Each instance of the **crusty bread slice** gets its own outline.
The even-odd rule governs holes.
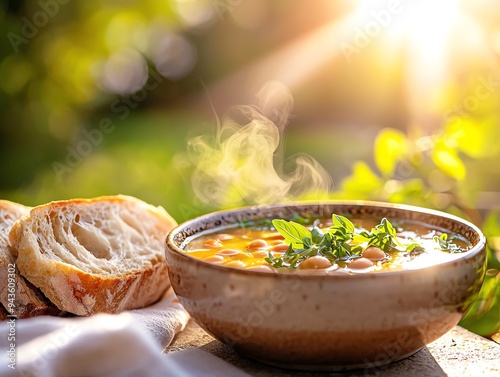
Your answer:
[[[157,301],[170,285],[164,251],[167,232],[176,225],[175,220],[161,207],[154,207],[132,197],[118,195],[95,198],[52,202],[32,209],[29,216],[22,218],[15,223],[10,233],[10,241],[20,273],[42,291],[61,310],[80,315],[88,315],[99,312],[116,313],[123,310],[144,307]]]
[[[8,235],[14,223],[22,216],[28,216],[30,208],[16,203],[4,200],[0,200],[0,302],[7,311],[18,318],[24,318],[47,314],[57,314],[59,311],[39,290],[21,276],[13,261],[12,250],[9,245]]]

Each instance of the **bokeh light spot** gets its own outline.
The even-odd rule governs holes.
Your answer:
[[[147,81],[148,75],[148,69],[147,64],[143,56],[136,51],[130,48],[125,48],[110,56],[108,60],[104,64],[102,75],[102,84],[105,89],[110,92],[122,94],[128,94],[133,93],[141,89]]]
[[[215,18],[215,14],[212,5],[212,1],[202,0],[177,0],[175,5],[178,12],[181,17],[186,24],[191,27],[199,27],[208,26]]]
[[[197,53],[195,47],[185,38],[182,36],[173,34],[165,36],[155,45],[152,58],[157,70],[165,77],[173,80],[182,78],[192,70],[197,60]]]

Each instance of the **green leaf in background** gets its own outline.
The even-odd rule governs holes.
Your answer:
[[[490,336],[496,333],[500,330],[500,272],[497,270],[491,269],[488,270],[483,284],[479,293],[478,297],[474,302],[471,308],[459,324],[464,327],[480,335],[486,336]]]
[[[375,162],[378,168],[385,177],[393,174],[399,161],[407,154],[408,146],[406,135],[400,131],[393,129],[387,128],[380,131],[375,141],[374,152]]]
[[[470,117],[463,117],[452,121],[445,126],[445,134],[449,140],[453,140],[457,145],[459,149],[470,157],[477,159],[495,155],[500,151],[500,145],[497,141],[498,125],[498,120],[495,113],[479,119]]]
[[[449,176],[458,180],[463,180],[466,175],[466,169],[464,164],[457,154],[456,150],[455,150],[444,145],[437,145],[432,154],[432,159],[435,164],[441,171]]]
[[[500,331],[500,263],[499,259],[500,253],[500,214],[497,210],[490,213],[484,222],[482,229],[488,240],[487,255],[487,264],[488,270],[486,274],[485,279],[477,299],[460,324],[462,326],[478,334],[485,336],[489,336]]]
[[[397,183],[392,191],[388,193],[388,198],[390,202],[411,204],[423,206],[428,206],[430,193],[426,187],[421,179],[416,178],[414,179],[408,179]]]
[[[280,219],[274,219],[272,222],[277,231],[284,237],[286,243],[292,244],[292,248],[304,248],[304,239],[307,238],[312,239],[311,232],[306,228],[300,224]]]
[[[377,192],[383,188],[384,182],[380,177],[376,175],[370,167],[366,163],[357,161],[359,162],[354,163],[352,175],[342,181],[342,191],[345,193],[343,198],[364,199],[373,199]]]
[[[488,243],[488,247],[487,262],[488,268],[494,268],[500,270],[500,213],[497,211],[495,211],[490,213],[488,217],[485,220],[482,229],[484,233],[487,238]],[[500,281],[498,284],[500,285]]]

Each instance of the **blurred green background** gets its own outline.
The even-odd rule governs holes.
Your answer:
[[[180,222],[221,207],[306,198],[351,198],[399,202],[435,208],[465,217],[482,227],[489,238],[489,268],[482,294],[462,324],[483,335],[496,334],[500,327],[500,229],[498,213],[500,206],[500,106],[500,8],[493,0],[393,1],[293,1],[233,0],[97,1],[42,0],[0,2],[0,128],[0,197],[33,206],[57,199],[123,193],[164,207]],[[227,161],[227,140],[237,132],[226,119],[249,125],[261,116],[274,121],[280,130],[279,144],[258,151],[263,161],[242,147],[235,161]],[[254,183],[262,193],[285,188],[265,197],[247,188]],[[296,156],[306,156],[307,168],[302,172]],[[284,84],[270,87],[255,97],[269,80]],[[232,173],[247,169],[254,171],[251,177]],[[259,139],[245,148],[262,147]],[[202,145],[192,142],[205,134]]]

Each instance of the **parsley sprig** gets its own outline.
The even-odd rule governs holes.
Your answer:
[[[440,236],[436,236],[432,237],[438,246],[442,251],[446,251],[450,253],[460,253],[464,251],[464,249],[460,246],[452,242],[452,238],[448,239],[448,234],[443,232]]]
[[[310,230],[298,223],[281,219],[275,219],[271,222],[275,228],[284,238],[284,242],[290,245],[282,257],[274,256],[271,252],[265,259],[272,267],[295,269],[301,262],[310,257],[319,255],[328,258],[332,263],[338,260],[345,260],[357,257],[364,249],[361,245],[378,247],[386,252],[399,251],[411,251],[416,247],[421,245],[414,243],[407,246],[403,245],[396,235],[396,231],[392,224],[385,218],[370,231],[356,229],[353,223],[345,217],[333,214],[332,218],[333,224],[325,232],[315,226]]]

